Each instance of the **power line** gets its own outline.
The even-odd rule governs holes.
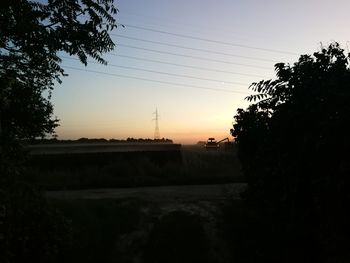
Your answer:
[[[125,10],[117,15],[123,20],[122,16],[131,17],[129,16],[143,17],[142,23],[144,24],[145,19],[146,17],[146,22],[150,20],[154,22],[148,22],[148,25],[163,26],[167,23],[167,25],[174,26],[179,26],[182,28],[188,29],[189,27],[193,31],[204,33],[202,32],[208,32],[203,30],[203,25],[196,24],[182,23],[178,20],[174,20],[166,19],[158,17],[158,19],[157,20],[156,16],[149,17],[151,16],[146,16],[134,13],[134,14],[130,13],[128,14]],[[205,25],[205,28],[210,30],[211,31],[220,31],[222,33],[228,34],[239,38],[248,40],[251,39],[262,38],[266,38],[266,35],[247,34],[243,34],[240,32],[228,30],[223,31],[222,28],[208,27],[210,25]],[[133,22],[135,21],[134,17],[133,19],[132,17]],[[131,19],[125,18],[123,18],[129,20]],[[123,24],[125,23],[120,23]]]
[[[172,76],[179,77],[194,79],[208,81],[221,83],[225,83],[239,85],[248,86],[249,84],[244,83],[227,81],[214,79],[203,78],[187,75],[178,74],[153,70],[143,69],[135,67],[124,66],[112,64],[108,64],[108,66],[116,67],[125,69],[129,69],[134,70],[147,72],[159,74]],[[79,60],[79,59],[67,57],[63,56],[63,58],[74,60]],[[90,61],[88,63],[99,64],[98,62]]]
[[[144,48],[128,45],[122,44],[118,44],[117,47],[119,46],[124,47],[141,50],[153,52],[163,54],[165,54],[177,56],[184,57],[201,60],[213,62],[228,64],[249,67],[264,69],[271,69],[268,67],[263,67],[254,65],[239,63],[232,62],[220,60],[211,59],[207,58],[197,57],[199,56],[186,55],[177,53],[162,51],[152,49]]]
[[[268,59],[258,58],[246,56],[239,55],[221,52],[204,49],[194,48],[186,46],[179,45],[168,43],[161,42],[157,41],[142,39],[134,37],[126,36],[119,34],[115,34],[111,33],[111,35],[127,39],[140,41],[150,43],[162,45],[179,48],[197,51],[208,53],[223,55],[228,56],[241,58],[246,59],[262,61],[277,63],[277,61],[272,60]]]
[[[119,77],[139,80],[157,83],[165,84],[175,86],[186,87],[200,89],[208,90],[225,92],[242,94],[246,94],[250,95],[252,93],[231,90],[218,88],[212,88],[200,86],[184,84],[177,83],[157,80],[138,77],[126,75],[116,74],[98,71],[93,70],[83,69],[68,66],[64,66],[64,68],[72,69],[75,70],[88,72],[93,73],[106,75]]]
[[[252,46],[221,41],[198,37],[191,36],[183,34],[176,33],[172,33],[167,31],[160,30],[144,27],[127,24],[123,24],[124,26],[147,31],[164,34],[170,35],[178,37],[186,38],[203,41],[213,43],[225,45],[238,47],[263,51],[267,52],[278,53],[293,55],[298,55],[297,53],[273,49],[263,48]]]
[[[178,74],[165,72],[158,71],[152,70],[144,69],[133,67],[123,66],[112,64],[107,64],[110,66],[117,67],[125,69],[129,69],[147,72],[160,74],[172,76],[187,78],[201,80],[215,82],[221,83],[225,83],[239,85],[248,86],[249,84],[244,83],[227,81],[214,79],[203,78],[187,75]]]
[[[168,62],[157,60],[143,58],[130,56],[118,54],[109,54],[114,56],[126,58],[133,59],[137,60],[150,62],[162,64],[175,66],[189,68],[202,70],[216,72],[231,74],[245,76],[257,77],[261,78],[265,78],[265,76],[252,74],[241,73],[229,71],[220,70],[194,66],[187,65]]]

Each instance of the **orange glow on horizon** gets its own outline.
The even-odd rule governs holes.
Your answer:
[[[58,128],[57,130],[58,138],[63,140],[68,139],[74,140],[85,137],[86,138],[97,138],[114,139],[125,140],[128,138],[132,138],[139,139],[137,138],[148,139],[153,139],[153,134],[149,133],[147,135],[140,133],[121,134],[119,135],[115,134],[115,132],[97,131],[83,131],[79,130],[72,132],[66,132],[62,131]],[[187,144],[196,144],[200,141],[207,141],[208,137],[212,137],[218,140],[228,138],[230,141],[233,140],[232,134],[231,136],[229,132],[216,132],[210,131],[206,132],[200,131],[202,132],[187,132],[189,133],[165,132],[161,133],[161,138],[171,139],[174,143]]]

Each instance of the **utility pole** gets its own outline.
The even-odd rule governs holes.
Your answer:
[[[155,122],[155,127],[154,138],[155,140],[159,140],[160,139],[160,135],[158,121],[159,117],[158,112],[156,107],[156,111],[153,113],[155,116],[155,118],[153,119]]]

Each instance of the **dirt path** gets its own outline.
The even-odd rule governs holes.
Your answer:
[[[228,198],[239,199],[239,193],[246,188],[246,183],[234,183],[232,184],[199,185],[171,186],[145,187],[129,188],[92,189],[82,190],[47,191],[46,195],[51,198],[64,199],[112,199],[135,198],[140,198],[144,200],[150,200],[167,201],[171,200],[178,201],[184,200],[185,201],[219,200]]]

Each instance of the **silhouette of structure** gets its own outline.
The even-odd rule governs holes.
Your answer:
[[[156,111],[152,114],[155,114],[155,118],[153,119],[155,122],[155,127],[154,138],[155,140],[159,140],[160,138],[159,126],[158,121],[159,117],[158,112],[156,107]]]
[[[227,138],[225,138],[219,141],[216,141],[215,138],[211,138],[213,137],[209,138],[208,139],[205,145],[204,146],[207,150],[214,149],[218,149],[220,147],[220,143],[224,141],[228,141],[226,142],[229,143],[229,139]]]

